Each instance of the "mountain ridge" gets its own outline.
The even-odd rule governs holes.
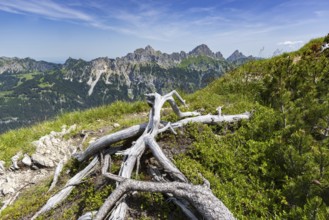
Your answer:
[[[146,57],[146,61],[150,61],[154,58],[158,58],[162,56],[165,58],[170,58],[176,61],[187,58],[189,56],[198,56],[203,55],[217,59],[226,60],[232,62],[235,60],[234,55],[237,51],[241,54],[242,58],[246,58],[244,54],[237,50],[236,50],[230,55],[225,59],[220,51],[214,52],[205,44],[200,44],[190,51],[189,52],[181,51],[182,52],[163,53],[159,50],[155,50],[152,46],[148,45],[144,48],[140,48],[128,53],[124,56],[114,58],[110,58],[107,56],[103,57],[99,57],[89,60],[90,61],[80,58],[74,58],[70,57],[66,59],[63,63],[57,63],[43,60],[39,60],[29,57],[20,58],[18,57],[12,57],[0,56],[0,75],[7,70],[2,67],[7,62],[14,64],[17,62],[22,64],[26,66],[21,66],[21,68],[15,67],[11,67],[13,68],[9,70],[18,72],[24,69],[22,67],[27,67],[27,65],[34,65],[39,64],[40,66],[44,65],[44,66],[48,65],[50,69],[50,65],[54,68],[59,68],[64,65],[67,61],[72,60],[81,60],[86,62],[90,62],[96,60],[100,58],[104,58],[112,60],[121,60],[119,59],[129,60],[142,61]],[[250,54],[247,58],[253,59],[258,59]],[[38,71],[43,71],[46,69],[40,69],[39,67]],[[240,59],[241,57],[236,57]],[[150,56],[148,57],[144,55]]]
[[[161,94],[177,89],[189,93],[205,86],[237,65],[224,59],[220,52],[213,52],[203,43],[187,53],[183,51],[167,54],[154,49],[149,45],[144,48],[140,48],[122,57],[118,57],[114,59],[106,57],[99,57],[89,61],[81,59],[68,58],[63,64],[56,64],[43,61],[37,61],[30,58],[14,58],[0,57],[0,104],[0,122],[1,126],[0,132],[46,119],[64,111],[78,110],[110,103],[119,100],[130,101],[142,99],[144,94],[157,91]]]

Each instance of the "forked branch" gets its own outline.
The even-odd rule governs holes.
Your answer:
[[[209,188],[202,186],[198,185],[194,185],[186,183],[177,182],[161,183],[152,182],[140,181],[129,179],[122,179],[119,177],[121,181],[120,185],[114,190],[97,213],[95,220],[101,220],[105,218],[109,212],[114,206],[121,198],[123,196],[129,192],[134,191],[148,192],[152,192],[169,193],[176,197],[183,198],[190,202],[202,215],[205,219],[214,220],[218,220],[222,219],[228,220],[235,219],[231,212],[227,208],[218,198],[214,196]],[[109,178],[114,177],[113,180],[117,180],[119,179],[112,174]]]
[[[196,219],[193,213],[186,207],[193,206],[201,216],[206,219],[234,219],[232,214],[219,199],[215,197],[211,191],[207,180],[203,186],[191,184],[181,171],[166,156],[155,140],[155,137],[170,128],[174,133],[174,129],[181,127],[191,122],[200,123],[211,124],[223,122],[233,122],[238,120],[251,118],[249,112],[237,115],[222,115],[220,110],[217,115],[206,115],[202,116],[197,112],[182,112],[179,108],[175,101],[174,96],[185,105],[185,100],[175,91],[173,91],[163,96],[156,93],[147,94],[146,99],[151,108],[148,123],[130,127],[103,137],[93,143],[82,153],[75,156],[78,161],[83,161],[95,155],[94,160],[82,171],[73,178],[69,181],[64,189],[50,199],[47,203],[33,218],[46,211],[52,208],[57,204],[65,199],[72,189],[72,185],[78,182],[92,170],[98,162],[98,154],[104,154],[105,156],[102,160],[103,165],[101,169],[102,175],[117,182],[117,187],[106,200],[98,212],[95,219],[103,219],[111,213],[110,219],[124,219],[128,207],[125,201],[125,195],[132,191],[155,192],[164,193],[178,204],[189,218]],[[158,164],[165,173],[171,176],[174,182],[166,182],[161,176],[157,176],[157,180],[163,182],[156,182],[138,181],[130,178],[134,169],[138,172],[139,160],[148,148],[159,163]],[[117,142],[134,138],[132,145],[124,148],[123,154],[125,155],[118,175],[112,174],[108,169],[111,162],[111,155],[123,148],[111,148],[111,146]],[[161,110],[165,102],[169,102],[173,110],[180,118],[185,118],[173,123],[161,122]],[[93,215],[86,215],[83,219],[87,218]]]

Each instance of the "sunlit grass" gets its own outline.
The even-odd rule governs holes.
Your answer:
[[[9,167],[10,158],[18,152],[20,151],[31,154],[35,150],[32,144],[32,142],[49,133],[52,131],[60,131],[63,125],[72,126],[70,125],[76,124],[79,130],[87,129],[90,130],[100,128],[115,122],[119,123],[124,126],[127,126],[138,122],[142,119],[132,117],[128,120],[124,118],[126,114],[138,113],[148,110],[148,106],[144,102],[127,103],[119,101],[110,105],[94,108],[84,111],[78,111],[61,115],[53,120],[40,123],[33,126],[9,131],[1,135],[0,136],[0,160],[4,160]]]

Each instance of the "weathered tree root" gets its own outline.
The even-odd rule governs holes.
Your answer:
[[[120,178],[120,185],[116,188],[104,203],[100,210],[96,214],[95,220],[101,220],[105,218],[108,213],[121,198],[123,196],[127,193],[131,191],[153,192],[170,193],[176,197],[183,198],[190,202],[203,216],[205,219],[214,220],[224,219],[226,220],[235,219],[231,212],[227,208],[219,199],[212,194],[211,190],[207,187],[198,185],[194,185],[187,183],[177,182],[161,183],[141,181],[123,178],[113,175],[108,175],[108,177],[114,180],[118,181]]]
[[[105,136],[99,139],[94,142],[82,153],[73,155],[77,160],[81,162],[91,157],[100,152],[107,147],[108,147],[112,144],[122,140],[126,140],[127,139],[136,137],[142,134],[146,128],[147,124],[143,124],[139,125],[136,125],[111,134]]]
[[[50,187],[49,186],[48,192],[50,192],[56,185],[58,181],[59,176],[63,168],[64,162],[62,159],[58,164],[55,170],[53,180]]]
[[[182,102],[185,106],[185,102],[176,91],[173,91],[163,96],[162,96],[157,93],[147,94],[146,99],[147,103],[152,107],[149,114],[149,121],[143,133],[136,141],[133,146],[126,151],[126,154],[119,173],[119,176],[127,178],[130,178],[134,167],[144,152],[146,148],[145,137],[150,137],[154,138],[158,134],[161,120],[161,110],[164,103],[168,101],[176,114],[180,117],[198,116],[200,114],[197,112],[181,112],[172,96],[176,96],[180,102]],[[117,220],[118,219],[124,219],[128,207],[124,199],[120,204],[116,207],[109,219]],[[162,128],[160,131],[164,131]]]
[[[105,155],[103,159],[102,173],[105,177],[117,182],[117,187],[106,200],[96,215],[95,219],[103,219],[110,215],[109,219],[124,219],[126,214],[127,206],[125,202],[125,195],[132,191],[157,192],[164,193],[174,200],[179,205],[189,218],[193,219],[197,219],[189,208],[191,204],[204,219],[234,219],[232,214],[219,199],[214,196],[209,187],[209,183],[206,179],[203,186],[190,184],[188,180],[172,162],[167,158],[158,144],[156,143],[155,138],[158,134],[164,132],[169,129],[174,132],[175,128],[181,127],[190,122],[213,124],[223,122],[232,122],[243,119],[249,119],[251,114],[247,113],[236,115],[221,115],[221,108],[218,109],[218,115],[208,115],[200,116],[198,112],[181,112],[174,99],[173,96],[177,97],[179,101],[185,104],[185,102],[175,90],[163,96],[156,93],[146,94],[146,99],[151,107],[149,115],[149,120],[147,124],[133,126],[103,137],[93,143],[82,153],[74,155],[76,159],[81,162],[98,154]],[[174,182],[168,182],[159,176],[155,175],[156,182],[139,181],[131,179],[131,175],[135,167],[138,173],[139,164],[139,160],[146,149],[150,149],[153,155],[157,160],[159,165],[170,175]],[[126,140],[132,138],[136,138],[131,147],[119,152],[125,156],[118,175],[107,172],[110,165],[110,154],[117,153],[120,148],[108,148],[112,145],[120,141]],[[33,218],[46,211],[52,208],[61,201],[65,199],[69,192],[64,191],[75,183],[81,180],[77,181],[69,181],[64,189],[50,199],[47,203]],[[168,101],[174,111],[180,118],[189,117],[173,123],[161,122],[160,117],[162,107]],[[84,170],[84,177],[89,173],[99,160],[97,155],[92,162]],[[90,219],[92,215],[84,215],[82,219]],[[77,175],[81,176],[79,172]]]
[[[31,218],[31,220],[36,219],[39,215],[48,211],[52,209],[61,202],[65,200],[70,194],[76,185],[80,183],[83,178],[84,178],[93,171],[98,162],[98,157],[95,157],[90,163],[90,164],[68,181],[64,188],[48,200],[46,204]]]

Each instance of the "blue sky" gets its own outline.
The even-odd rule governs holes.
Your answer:
[[[220,51],[227,58],[236,48],[247,55],[270,57],[276,49],[283,51],[290,51],[298,48],[311,39],[326,35],[329,31],[329,0],[323,0],[174,0],[39,0],[0,0],[0,56],[15,57],[30,57],[35,59],[56,62],[64,62],[68,57],[79,58],[89,60],[102,56],[113,58],[120,57],[139,48],[150,45],[155,49],[168,53],[184,51],[190,51],[199,44],[205,43],[215,52]]]

